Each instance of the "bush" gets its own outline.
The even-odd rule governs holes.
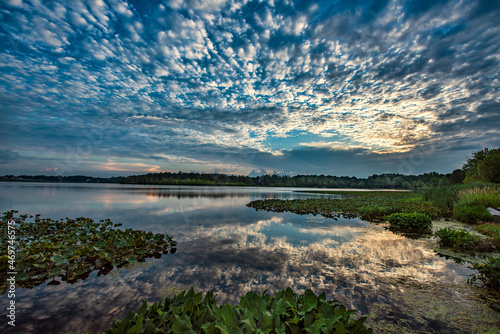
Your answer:
[[[414,230],[425,230],[429,229],[432,225],[431,219],[427,215],[419,213],[395,213],[385,217],[390,223],[392,228],[400,228]]]
[[[485,222],[493,220],[493,217],[488,211],[484,205],[477,203],[465,201],[462,201],[455,204],[453,212],[453,215],[455,219],[461,222],[471,224],[476,224],[481,221]]]
[[[443,248],[448,248],[460,251],[474,251],[477,247],[481,239],[477,236],[473,235],[467,231],[463,230],[457,230],[449,228],[445,228],[439,230],[434,233],[435,236],[439,237],[439,246]]]
[[[472,284],[478,280],[484,283],[483,285],[496,290],[500,290],[500,258],[496,258],[489,256],[487,258],[487,262],[483,264],[475,264],[470,268],[476,271],[476,273],[471,275],[471,278],[468,279],[468,283]]]
[[[162,299],[150,306],[144,300],[142,305],[137,312],[130,311],[124,320],[115,322],[105,333],[241,333],[372,333],[372,330],[364,326],[365,317],[355,320],[350,319],[350,315],[357,311],[347,309],[337,301],[327,301],[324,293],[318,297],[309,289],[302,295],[298,295],[291,289],[281,290],[273,297],[265,292],[261,294],[250,292],[240,299],[240,303],[233,307],[226,303],[218,307],[212,291],[208,292],[203,299],[201,293],[197,293],[191,288],[187,293],[183,292],[173,297]]]

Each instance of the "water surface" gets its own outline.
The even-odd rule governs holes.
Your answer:
[[[44,285],[29,289],[16,289],[17,320],[15,329],[7,327],[6,321],[2,321],[3,332],[65,333],[69,331],[86,330],[95,333],[108,328],[110,320],[124,317],[128,311],[139,308],[142,298],[151,302],[176,291],[194,286],[203,291],[214,289],[220,302],[237,303],[239,297],[251,290],[272,292],[290,286],[299,293],[310,287],[317,293],[325,292],[330,299],[336,299],[371,316],[371,323],[384,332],[395,326],[417,332],[474,332],[475,327],[498,320],[498,313],[476,298],[473,289],[464,282],[471,272],[467,267],[438,256],[418,241],[394,234],[380,227],[358,219],[329,219],[318,216],[256,211],[245,206],[252,200],[267,198],[306,198],[320,195],[297,193],[288,188],[195,187],[179,186],[148,186],[96,184],[0,183],[0,207],[2,211],[13,209],[50,218],[89,216],[97,220],[108,218],[126,228],[141,229],[173,235],[178,244],[178,251],[128,268],[114,269],[109,275],[97,277],[95,272],[87,279],[74,284]],[[472,308],[474,320],[460,326],[449,313]],[[5,310],[8,300],[4,294],[0,298],[1,306]],[[428,311],[416,301],[432,306]],[[448,307],[438,313],[432,307]]]

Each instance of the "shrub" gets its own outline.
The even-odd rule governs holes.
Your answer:
[[[462,201],[455,204],[453,212],[453,215],[455,219],[461,222],[471,224],[476,224],[481,221],[485,222],[493,220],[493,216],[489,213],[485,206],[479,203],[472,202],[466,201]]]
[[[233,307],[226,303],[218,307],[212,291],[208,292],[203,299],[202,293],[195,293],[192,287],[187,293],[183,292],[172,297],[163,299],[149,306],[144,300],[142,305],[137,312],[130,311],[123,321],[117,321],[104,333],[242,333],[372,333],[372,330],[364,326],[365,317],[355,320],[350,319],[350,315],[357,311],[347,309],[337,301],[326,301],[325,294],[317,296],[309,289],[302,295],[298,295],[291,289],[281,290],[273,297],[265,292],[261,294],[250,292],[240,299],[240,303]]]
[[[448,248],[460,251],[471,251],[475,250],[479,243],[481,239],[477,236],[473,235],[467,231],[463,230],[459,230],[448,228],[438,230],[433,234],[439,238],[439,246],[443,248]]]
[[[500,290],[500,258],[488,256],[487,258],[487,262],[483,264],[475,264],[470,268],[476,271],[476,273],[471,275],[471,278],[468,279],[468,283],[472,284],[478,280],[484,283],[483,285],[496,290]]]
[[[419,213],[395,213],[385,217],[390,223],[392,228],[400,228],[414,230],[424,230],[429,229],[432,225],[431,219],[427,215]]]

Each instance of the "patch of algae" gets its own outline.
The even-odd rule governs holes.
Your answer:
[[[369,317],[366,324],[374,329],[374,333],[500,333],[500,293],[467,284],[424,282],[407,281],[394,282],[396,287],[386,289],[391,296],[392,303],[375,303],[371,308]]]

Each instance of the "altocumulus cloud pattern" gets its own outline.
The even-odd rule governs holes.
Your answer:
[[[395,172],[402,159],[420,154],[421,160],[412,172],[435,170],[447,172],[460,166],[468,153],[486,146],[494,147],[499,145],[500,1],[424,1],[410,0],[350,1],[253,1],[217,0],[127,1],[115,0],[63,1],[7,0],[0,3],[0,172],[58,173],[56,166],[68,159],[68,154],[78,149],[78,159],[68,174],[121,175],[133,172],[190,170],[247,174],[252,170],[275,170],[282,173],[319,173],[364,176],[377,172]]]

